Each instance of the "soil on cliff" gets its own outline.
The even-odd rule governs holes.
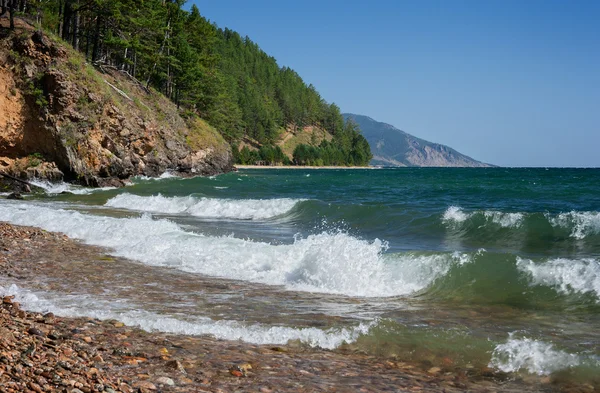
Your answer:
[[[75,181],[88,186],[119,185],[123,180],[136,175],[156,176],[169,170],[184,175],[211,175],[233,170],[231,148],[216,130],[196,115],[190,114],[184,118],[177,107],[160,93],[148,88],[124,72],[109,66],[91,66],[79,52],[55,38],[32,28],[25,22],[20,20],[15,31],[6,29],[7,21],[0,17],[0,172],[24,178],[42,177],[57,180]]]

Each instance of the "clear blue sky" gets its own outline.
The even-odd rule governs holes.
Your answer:
[[[311,0],[297,1],[275,0],[190,0],[187,5],[196,4],[203,15],[221,27],[228,27],[248,36],[281,64],[295,69],[307,83],[312,83],[327,101],[334,102],[345,112],[367,115],[424,139],[448,145],[476,159],[502,166],[573,166],[600,167],[600,1],[510,0],[439,0],[435,1],[349,0]]]

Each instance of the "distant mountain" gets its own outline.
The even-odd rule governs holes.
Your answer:
[[[398,129],[391,125],[377,121],[367,116],[352,114],[343,114],[344,118],[354,120],[359,126],[363,135],[369,142],[373,156],[370,165],[399,166],[435,167],[490,167],[491,165],[477,161],[447,146],[423,140]]]

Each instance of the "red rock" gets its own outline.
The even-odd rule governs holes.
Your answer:
[[[28,385],[29,388],[34,391],[38,393],[43,393],[43,391],[41,387],[35,383],[33,382],[29,382]]]

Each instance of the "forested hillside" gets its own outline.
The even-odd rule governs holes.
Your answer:
[[[128,75],[146,89],[154,88],[176,103],[183,113],[196,114],[208,121],[232,144],[248,138],[264,146],[275,146],[282,131],[290,127],[301,129],[306,126],[316,126],[330,133],[334,140],[333,146],[305,146],[316,151],[313,155],[326,156],[325,150],[335,148],[343,164],[367,165],[371,155],[368,145],[355,126],[347,127],[338,107],[325,101],[312,85],[307,86],[296,72],[289,68],[279,66],[274,58],[266,54],[257,44],[229,29],[221,29],[203,17],[194,4],[189,12],[183,8],[185,0],[0,0],[4,11],[9,12],[12,4],[15,12],[25,15],[48,31],[52,31],[85,55],[86,59],[94,65],[113,67]]]

